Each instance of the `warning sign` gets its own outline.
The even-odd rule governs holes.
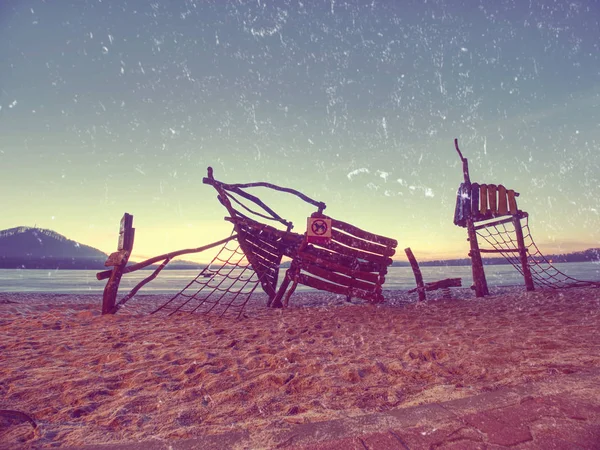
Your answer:
[[[332,236],[331,225],[331,219],[327,218],[317,218],[309,217],[307,225],[307,242],[310,243],[322,244],[330,241]]]

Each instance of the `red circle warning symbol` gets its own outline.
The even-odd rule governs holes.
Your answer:
[[[328,226],[327,222],[321,219],[317,219],[319,220],[314,220],[311,225],[311,229],[314,234],[318,236],[322,236],[326,235],[328,230]]]

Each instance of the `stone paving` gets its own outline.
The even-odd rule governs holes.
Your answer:
[[[584,373],[553,376],[547,380],[513,388],[507,388],[453,401],[416,406],[357,417],[291,426],[289,430],[231,433],[178,441],[150,441],[140,443],[84,446],[85,450],[102,450],[123,449],[138,450],[253,449],[322,450],[383,450],[458,449],[462,450],[489,449],[532,449],[549,450],[600,449],[600,369],[593,369]]]

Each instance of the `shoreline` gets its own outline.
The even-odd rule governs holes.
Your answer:
[[[347,303],[341,296],[319,293],[295,293],[288,309],[267,309],[262,301],[253,302],[240,320],[195,314],[149,315],[144,312],[148,306],[166,297],[140,294],[115,316],[100,316],[101,294],[70,295],[36,293],[0,294],[0,409],[19,410],[34,417],[40,431],[32,437],[26,427],[0,422],[0,442],[12,443],[13,448],[39,448],[56,442],[63,446],[158,439],[184,439],[230,431],[282,430],[294,424],[351,417],[403,407],[453,400],[600,366],[600,347],[596,341],[600,322],[600,290],[593,288],[527,292],[520,287],[491,289],[493,295],[478,299],[469,288],[452,288],[454,299],[441,299],[442,291],[428,292],[429,301],[416,303],[417,294],[404,291],[386,291],[386,304]]]

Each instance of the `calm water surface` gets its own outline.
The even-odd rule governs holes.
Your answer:
[[[0,269],[0,292],[41,292],[64,293],[101,293],[107,280],[100,281],[96,280],[96,271],[82,270],[38,270],[16,269]],[[139,293],[173,293],[183,288],[199,273],[193,270],[165,270],[154,280],[143,287]],[[464,288],[472,284],[471,266],[458,266],[454,267],[421,267],[425,283],[446,278],[461,277]],[[485,266],[487,280],[490,286],[501,286],[524,285],[521,275],[510,265]],[[570,276],[583,280],[600,281],[600,263],[565,263],[554,265],[557,269]],[[385,290],[415,288],[414,277],[410,267],[391,267],[386,277]],[[144,270],[124,275],[120,284],[120,291],[126,292],[152,273],[152,271]],[[307,287],[299,285],[298,291],[310,291]],[[282,270],[280,278],[284,275]]]

